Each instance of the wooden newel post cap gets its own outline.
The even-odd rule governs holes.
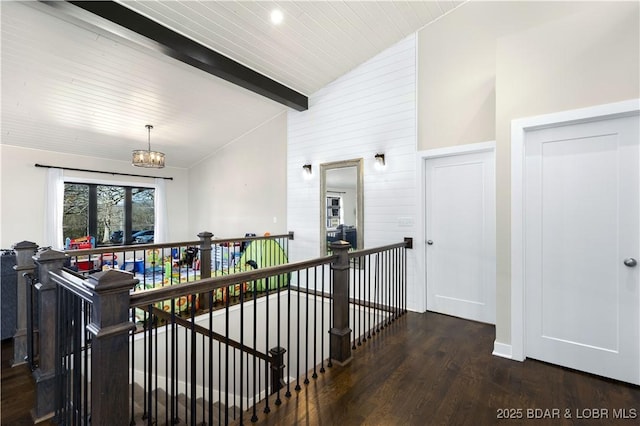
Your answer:
[[[208,239],[210,240],[213,236],[214,234],[208,231],[203,231],[196,235],[202,240]]]
[[[335,241],[330,244],[330,248],[334,251],[339,250],[347,250],[351,248],[351,246],[349,242],[342,240],[338,241]]]
[[[35,249],[38,247],[36,243],[28,241],[22,241],[13,245],[12,244],[12,249],[15,250],[22,250],[33,249],[35,253]]]
[[[55,250],[50,248],[47,248],[37,253],[32,257],[34,261],[41,264],[51,262],[64,262],[68,257],[64,252]]]
[[[111,269],[104,271],[98,272],[90,275],[85,282],[85,285],[93,290],[97,293],[104,293],[126,289],[128,290],[133,288],[140,281],[136,278],[133,278],[131,274],[127,272],[115,269]]]

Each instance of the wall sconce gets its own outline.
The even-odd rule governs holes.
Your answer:
[[[305,178],[310,178],[312,174],[312,165],[310,164],[307,164],[303,165],[303,173]]]
[[[385,154],[384,154],[379,153],[375,154],[376,167],[379,169],[383,169],[386,164],[385,159]]]

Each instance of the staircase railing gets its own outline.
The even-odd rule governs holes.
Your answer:
[[[355,349],[406,311],[406,248],[410,248],[410,241],[375,249],[350,252],[348,243],[335,243],[332,248],[333,255],[308,261],[229,273],[170,286],[159,286],[133,291],[140,283],[127,273],[114,269],[92,274],[86,278],[61,270],[70,256],[53,250],[43,250],[34,257],[39,269],[40,333],[60,339],[52,346],[45,342],[40,345],[40,363],[33,375],[39,384],[35,413],[42,418],[50,414],[51,407],[57,407],[57,422],[64,424],[131,424],[142,421],[147,424],[181,422],[190,423],[228,423],[237,419],[258,420],[258,401],[265,399],[260,409],[264,414],[271,411],[269,395],[276,406],[282,403],[281,393],[288,397],[315,378],[334,362],[342,364],[349,362]],[[189,314],[180,308],[187,300]],[[204,308],[192,303],[199,298]]]

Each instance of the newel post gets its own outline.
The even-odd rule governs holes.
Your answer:
[[[56,346],[57,336],[56,332],[57,310],[57,286],[49,276],[49,271],[61,270],[67,258],[65,253],[48,248],[37,253],[33,258],[38,267],[39,282],[35,286],[36,296],[40,301],[38,310],[39,326],[39,363],[33,374],[36,384],[36,400],[32,415],[36,422],[53,416],[55,408],[55,386]]]
[[[345,241],[338,241],[330,244],[331,251],[339,257],[331,266],[333,275],[333,325],[330,331],[330,343],[331,359],[341,365],[348,363],[351,359],[351,348],[350,339],[351,331],[349,321],[349,262],[348,251],[350,247],[349,243]]]
[[[200,278],[202,279],[211,277],[212,252],[212,240],[213,234],[207,231],[203,231],[197,235],[200,239],[200,244],[199,248],[200,256]],[[209,308],[209,301],[205,294],[199,294],[200,306],[204,308]]]
[[[14,350],[12,362],[12,366],[16,366],[25,363],[27,355],[27,317],[30,313],[27,310],[27,287],[32,282],[23,274],[33,273],[35,270],[35,265],[32,256],[35,254],[38,247],[35,243],[27,241],[23,241],[11,246],[16,253],[16,264],[14,267],[17,273],[16,324],[16,328],[13,340],[13,348]]]
[[[200,239],[200,245],[199,249],[200,253],[200,278],[211,278],[211,263],[212,241],[213,234],[207,231],[203,231],[197,235]]]
[[[284,361],[284,356],[286,352],[284,348],[277,346],[269,350],[272,362],[270,363],[271,371],[271,389],[270,394],[273,394],[284,387],[284,369],[285,368]]]
[[[93,291],[91,323],[86,328],[92,335],[91,362],[91,425],[128,425],[125,413],[128,409],[129,359],[129,333],[136,325],[129,320],[129,306],[130,290],[139,282],[128,273],[118,270],[109,270],[90,275],[84,285]]]

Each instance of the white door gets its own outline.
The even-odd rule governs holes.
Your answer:
[[[525,136],[524,206],[525,218],[525,352],[529,357],[616,379],[638,384],[640,377],[640,305],[639,272],[634,259],[640,260],[639,161],[639,119],[635,116],[559,126],[527,132]]]
[[[482,152],[461,154],[427,160],[425,170],[426,206],[426,244],[427,310],[488,323],[495,324],[495,168],[494,150]]]

